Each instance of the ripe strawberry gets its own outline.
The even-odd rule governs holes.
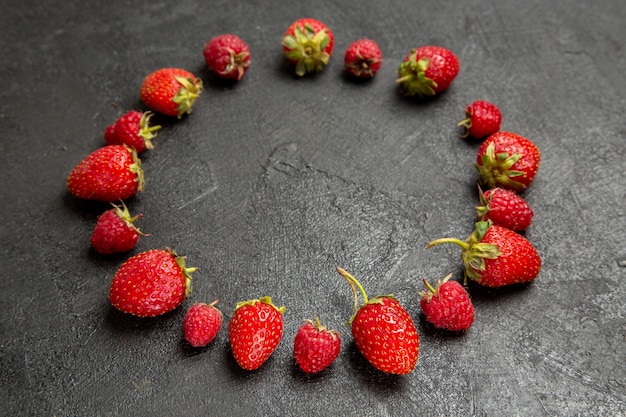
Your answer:
[[[153,114],[150,112],[143,112],[132,110],[119,117],[115,123],[107,127],[104,134],[105,142],[110,145],[126,145],[134,149],[138,154],[147,149],[154,149],[152,139],[156,136],[156,132],[162,127],[159,125],[150,126],[150,120]]]
[[[183,69],[177,68],[163,68],[153,72],[145,77],[140,90],[140,96],[145,105],[153,110],[168,116],[176,116],[180,119],[185,113],[191,113],[193,104],[200,95],[203,88],[202,81],[191,73]]]
[[[516,231],[522,231],[530,226],[534,214],[532,209],[524,199],[513,191],[500,188],[491,189],[484,192],[479,188],[480,204],[476,209],[479,220],[491,220],[494,224]]]
[[[359,39],[348,46],[344,59],[345,68],[348,73],[358,78],[372,78],[380,68],[383,60],[382,53],[379,46],[374,40],[368,39]]]
[[[408,374],[413,370],[418,360],[419,346],[419,338],[414,324],[410,316],[407,312],[392,295],[380,296],[369,300],[361,284],[350,274],[341,268],[337,268],[338,272],[346,279],[353,289],[355,300],[355,314],[349,321],[352,325],[352,333],[356,346],[366,359],[378,370],[392,374]],[[356,288],[360,291],[364,301],[363,305],[357,308],[358,302]]]
[[[134,150],[124,145],[107,145],[94,151],[73,168],[67,179],[67,185],[69,190],[74,196],[84,199],[110,202],[128,199],[143,189],[144,185],[143,171],[141,167],[141,162]]]
[[[195,272],[198,268],[188,268],[185,264],[185,258],[179,256],[170,249],[154,249],[137,254],[123,263],[116,273],[111,283],[109,297],[111,304],[117,309],[123,312],[141,317],[151,317],[161,315],[173,310],[181,304],[191,291],[191,273]]]
[[[460,64],[458,59],[454,53],[448,49],[437,46],[423,46],[412,50],[404,59],[398,69],[399,77],[396,81],[400,86],[401,93],[407,96],[432,96],[447,89],[457,75],[460,69]]]
[[[237,80],[241,80],[250,65],[250,50],[248,45],[240,38],[233,34],[222,34],[211,39],[205,46],[203,53],[207,66],[221,78]]]
[[[461,139],[470,136],[477,139],[482,139],[490,135],[499,131],[502,119],[501,113],[498,107],[494,104],[484,100],[476,100],[465,108],[466,118],[459,122],[457,126],[464,128],[464,132],[460,135]]]
[[[140,235],[145,235],[133,224],[142,214],[132,217],[126,205],[122,202],[122,206],[112,204],[114,208],[106,211],[99,217],[90,239],[90,243],[99,254],[108,254],[126,252],[131,250],[135,247]]]
[[[531,281],[539,274],[541,267],[541,259],[533,245],[525,238],[519,234],[506,228],[493,224],[489,221],[478,221],[475,230],[465,242],[454,238],[446,238],[434,240],[428,244],[427,248],[443,243],[453,243],[459,245],[462,249],[462,257],[465,269],[465,276],[486,287],[499,287],[512,284],[523,283]]]
[[[332,32],[324,23],[312,18],[303,18],[297,20],[290,25],[284,34],[282,40],[283,52],[286,58],[293,64],[295,64],[295,71],[298,76],[303,76],[308,73],[320,72],[328,63],[334,47],[334,37]]]
[[[426,287],[425,291],[418,293],[421,296],[420,305],[428,321],[436,327],[453,331],[457,331],[466,330],[470,328],[474,320],[474,307],[466,290],[458,281],[450,281],[452,274],[439,281],[434,289],[425,279],[423,281]]]
[[[222,314],[215,306],[219,300],[216,300],[210,304],[202,303],[195,303],[189,308],[184,318],[183,325],[183,331],[185,340],[193,347],[200,347],[205,346],[214,340],[222,326],[223,320]]]
[[[340,354],[341,344],[339,333],[335,330],[330,330],[321,324],[317,317],[314,322],[310,320],[306,320],[299,328],[294,339],[294,357],[296,362],[303,371],[307,373],[317,373],[327,368],[336,358]]]
[[[244,370],[254,370],[259,368],[271,355],[277,347],[282,337],[283,331],[283,315],[285,307],[277,307],[272,304],[270,297],[266,296],[259,299],[255,299],[238,303],[228,328],[229,340],[235,360]]]
[[[540,164],[540,152],[533,142],[522,136],[511,132],[499,131],[488,137],[478,149],[476,167],[479,174],[479,182],[489,188],[501,187],[519,192],[528,187],[534,179]]]

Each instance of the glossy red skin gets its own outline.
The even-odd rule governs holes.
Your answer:
[[[185,316],[183,323],[183,332],[185,340],[193,347],[202,347],[207,345],[212,342],[220,331],[223,321],[222,313],[212,305],[204,303],[196,303],[190,307]]]
[[[427,45],[415,49],[417,61],[423,58],[429,59],[429,63],[425,72],[425,76],[433,80],[437,84],[434,88],[435,93],[439,93],[447,89],[459,73],[460,65],[458,58],[451,50],[443,47]],[[403,61],[408,61],[412,53],[406,55]]]
[[[74,196],[84,199],[111,202],[128,199],[136,194],[140,187],[139,175],[131,171],[131,166],[135,163],[131,150],[122,145],[106,145],[93,152],[80,162],[70,173],[67,179],[67,185],[69,190]]]
[[[249,67],[251,58],[249,46],[243,40],[237,36],[232,34],[222,34],[211,39],[205,46],[203,50],[203,55],[208,67],[219,76],[226,79],[240,80],[243,76]],[[233,65],[232,57],[235,55],[240,55],[244,57],[239,64],[241,68],[241,74],[237,65]]]
[[[359,39],[348,46],[344,58],[344,64],[347,72],[352,75],[359,78],[371,78],[377,73],[381,66],[383,59],[382,52],[378,44],[374,41],[370,39]]]
[[[357,347],[366,359],[377,369],[383,372],[393,374],[408,374],[413,370],[418,360],[419,348],[419,338],[414,324],[410,316],[397,300],[389,297],[380,297],[383,303],[371,302],[366,304],[359,309],[352,323],[352,334]]]
[[[105,130],[105,143],[112,145],[126,145],[135,149],[137,153],[143,152],[146,148],[145,139],[140,135],[141,127],[140,121],[143,115],[140,111],[133,110],[124,114],[112,125]]]
[[[106,211],[99,217],[90,239],[90,243],[98,253],[103,254],[123,253],[131,250],[135,247],[140,235],[136,228],[120,217],[117,213],[116,209],[111,209]]]
[[[524,198],[512,191],[500,188],[496,188],[485,191],[483,195],[487,203],[485,207],[485,214],[479,217],[480,220],[490,220],[495,224],[509,229],[515,231],[523,231],[531,225],[534,213]]]
[[[283,37],[288,36],[295,36],[295,30],[296,26],[300,27],[304,32],[304,28],[307,23],[311,26],[316,33],[326,30],[326,32],[330,40],[324,50],[328,55],[332,55],[332,53],[334,46],[334,36],[331,30],[323,23],[318,20],[311,18],[303,18],[297,20],[292,23],[284,33]],[[283,51],[289,51],[289,48],[283,46]],[[289,59],[288,60],[293,63],[297,63],[297,60]]]
[[[333,331],[318,329],[313,323],[306,321],[298,330],[294,339],[294,357],[296,362],[303,371],[307,373],[316,373],[325,369],[330,366],[340,353],[341,345],[341,341],[338,333]]]
[[[466,290],[458,281],[446,281],[437,288],[435,295],[429,292],[421,298],[420,305],[428,321],[436,327],[453,331],[462,331],[470,328],[474,320],[474,307]]]
[[[471,125],[468,131],[468,135],[475,138],[480,139],[484,138],[499,131],[502,119],[501,113],[497,106],[485,100],[475,100],[472,104],[468,105],[465,111],[470,120]]]
[[[179,116],[178,104],[172,100],[181,89],[181,84],[177,81],[175,77],[179,76],[197,83],[198,79],[190,72],[179,68],[164,68],[157,70],[145,77],[140,90],[140,96],[145,105],[155,111],[168,116]]]
[[[120,266],[112,281],[109,292],[109,298],[112,305],[117,309],[123,312],[141,317],[153,317],[172,311],[181,304],[186,297],[186,279],[173,254],[167,250],[159,249],[153,249],[134,256],[130,258]]]

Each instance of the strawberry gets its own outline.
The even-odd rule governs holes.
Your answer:
[[[524,198],[512,191],[501,188],[490,189],[484,192],[479,188],[480,205],[476,207],[476,210],[479,220],[491,220],[494,224],[516,231],[523,231],[531,224],[534,213]]]
[[[488,137],[478,149],[476,166],[479,176],[479,182],[489,188],[500,187],[518,192],[527,188],[534,179],[540,164],[540,152],[533,142],[522,136],[511,132],[499,131]]]
[[[403,60],[398,69],[399,78],[395,81],[400,85],[400,90],[403,95],[410,96],[432,96],[446,90],[456,77],[460,69],[460,64],[458,59],[452,51],[443,47],[435,46],[423,46],[412,50]]]
[[[142,216],[139,214],[132,217],[123,200],[121,206],[111,203],[114,208],[105,211],[98,219],[90,239],[90,243],[99,254],[108,254],[126,252],[131,250],[135,247],[140,235],[145,235],[132,223]]]
[[[110,202],[128,199],[144,188],[144,178],[140,160],[137,155],[136,151],[124,145],[107,145],[94,151],[74,167],[67,179],[67,187],[74,196],[84,199]]]
[[[270,357],[282,339],[283,329],[283,315],[285,307],[277,307],[272,304],[270,297],[266,296],[262,298],[239,302],[229,323],[228,331],[229,339],[234,358],[241,367],[246,370],[256,370]]]
[[[143,112],[132,110],[119,117],[116,122],[105,129],[104,138],[106,143],[110,145],[126,145],[134,149],[138,154],[147,149],[154,149],[152,139],[156,136],[156,132],[162,127],[159,125],[150,126],[150,120],[153,114],[152,112]]]
[[[196,100],[200,95],[203,89],[202,81],[191,73],[183,69],[177,68],[162,68],[151,73],[145,77],[140,90],[140,96],[145,105],[153,110],[168,116],[176,116],[180,119],[185,113],[191,113],[193,105]]]
[[[295,65],[295,71],[298,76],[303,76],[308,73],[320,72],[328,63],[334,47],[334,37],[332,32],[324,23],[312,18],[303,18],[297,20],[290,25],[284,34],[282,40],[283,52],[288,61]]]
[[[419,337],[412,319],[408,313],[392,295],[380,296],[369,300],[361,284],[349,273],[340,267],[336,269],[348,281],[354,293],[355,301],[355,314],[350,320],[353,338],[358,349],[373,366],[380,371],[392,374],[408,374],[413,370],[418,360],[419,346]],[[363,298],[364,302],[359,308],[356,288],[358,288]]]
[[[368,39],[359,39],[348,46],[345,53],[344,62],[345,68],[348,73],[358,78],[372,78],[380,68],[383,60],[382,53],[379,46],[374,40]]]
[[[459,135],[462,139],[470,136],[477,139],[482,139],[490,135],[499,131],[502,119],[501,113],[498,107],[494,104],[484,100],[476,100],[465,108],[466,118],[459,122],[458,126],[463,128],[464,132]]]
[[[189,308],[184,318],[183,325],[183,331],[185,340],[193,347],[200,347],[205,346],[214,340],[222,326],[223,320],[222,314],[215,306],[219,300],[216,300],[210,304],[202,303],[195,303]]]
[[[185,266],[185,258],[179,256],[170,248],[149,250],[138,254],[130,258],[122,264],[116,273],[110,285],[109,298],[112,305],[117,309],[123,312],[141,317],[151,317],[161,315],[173,310],[181,304],[191,291],[191,274],[198,269]]]
[[[465,276],[487,287],[499,287],[507,285],[529,282],[536,278],[541,268],[541,259],[533,245],[525,238],[519,234],[509,229],[493,224],[489,221],[480,221],[476,223],[475,230],[465,241],[453,238],[446,238],[434,240],[428,244],[427,248],[443,243],[454,243],[462,248],[462,258],[465,269]]]
[[[303,371],[307,373],[317,373],[327,368],[336,359],[340,352],[341,346],[341,341],[337,330],[330,330],[321,324],[317,317],[315,321],[307,320],[299,328],[294,339],[294,357],[296,362]]]
[[[450,280],[452,273],[442,280],[438,280],[436,287],[434,288],[424,279],[423,281],[426,287],[425,291],[418,293],[421,297],[420,301],[420,305],[427,321],[438,328],[454,331],[468,330],[474,321],[474,307],[467,291],[459,282]]]
[[[250,51],[249,47],[242,39],[235,35],[231,34],[223,34],[215,37],[208,41],[203,50],[203,55],[207,65],[215,74],[222,78],[237,80],[241,80],[250,65]]]

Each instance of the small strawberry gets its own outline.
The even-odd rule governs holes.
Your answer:
[[[368,299],[367,295],[361,284],[350,274],[342,268],[337,268],[338,272],[348,281],[354,293],[355,301],[355,314],[350,320],[353,338],[358,349],[373,366],[380,371],[392,374],[408,374],[413,370],[418,360],[419,346],[419,337],[412,319],[408,313],[393,296],[389,295]],[[365,302],[358,307],[357,287]]]
[[[283,52],[288,61],[295,65],[295,71],[298,76],[303,76],[308,73],[320,72],[328,63],[334,47],[334,37],[332,32],[324,23],[312,18],[303,18],[297,20],[290,25],[284,34],[282,40]]]
[[[132,223],[142,216],[139,214],[132,217],[126,205],[122,202],[122,206],[112,204],[114,208],[105,211],[98,219],[90,239],[90,243],[98,253],[103,254],[121,253],[132,250],[135,246],[140,236],[144,234]]]
[[[116,122],[105,129],[104,138],[106,143],[110,145],[126,145],[134,149],[138,154],[147,149],[154,149],[152,139],[156,136],[156,132],[162,127],[159,125],[150,126],[150,120],[153,114],[150,112],[143,112],[132,110],[119,117]]]
[[[530,185],[536,174],[540,164],[540,152],[533,142],[522,136],[511,132],[499,131],[488,137],[478,149],[476,166],[479,176],[479,182],[489,188],[499,187],[513,190],[517,192],[524,190]]]
[[[490,135],[499,131],[502,119],[501,113],[498,107],[494,104],[484,100],[476,100],[465,108],[466,118],[459,122],[458,126],[463,128],[464,132],[459,135],[461,138],[472,137],[478,139],[482,139]]]
[[[272,304],[270,297],[266,296],[259,299],[255,299],[238,303],[229,324],[228,330],[229,340],[234,358],[241,367],[246,370],[254,370],[259,368],[272,354],[282,339],[283,329],[283,315],[285,307],[277,307]]]
[[[480,205],[476,207],[476,210],[479,220],[491,220],[494,224],[516,231],[522,231],[530,226],[534,213],[524,198],[512,191],[501,188],[490,189],[484,192],[479,188]]]
[[[437,46],[423,46],[412,50],[404,59],[398,69],[399,77],[396,81],[400,86],[400,90],[403,95],[410,96],[432,96],[446,90],[456,77],[460,69],[460,64],[456,55],[448,49]]]
[[[317,373],[327,368],[336,359],[340,352],[341,346],[340,336],[336,330],[330,330],[321,324],[317,317],[314,322],[310,320],[306,320],[299,328],[294,339],[294,357],[296,362],[303,371],[307,373]]]
[[[218,303],[218,299],[210,304],[202,303],[195,303],[189,308],[184,318],[183,325],[183,331],[185,340],[193,347],[202,347],[207,345],[215,339],[221,328],[223,321],[222,313],[214,306]]]
[[[358,78],[372,78],[380,68],[382,64],[383,58],[381,50],[379,46],[374,40],[368,39],[359,39],[348,46],[345,53],[344,62],[346,71],[350,74]]]
[[[241,80],[250,65],[250,50],[248,45],[239,37],[233,34],[223,34],[215,37],[208,41],[203,50],[203,55],[207,65],[215,74],[222,78],[237,80]]]
[[[111,283],[109,297],[111,304],[117,309],[123,312],[141,317],[151,317],[161,315],[173,310],[181,304],[191,291],[191,274],[198,269],[185,266],[185,258],[178,256],[175,252],[169,249],[154,249],[137,254],[123,263],[116,273]]]
[[[67,179],[67,187],[74,196],[84,199],[110,202],[127,199],[133,196],[139,191],[143,190],[144,184],[143,171],[141,167],[141,162],[134,150],[124,145],[107,145],[94,151],[73,168]]]
[[[151,73],[145,77],[140,90],[140,96],[145,105],[153,110],[168,116],[176,116],[180,119],[185,113],[191,113],[193,105],[196,100],[200,95],[203,89],[202,81],[191,73],[183,69],[177,68],[162,68]]]
[[[434,289],[425,279],[423,281],[426,287],[425,291],[418,293],[421,297],[420,301],[420,305],[425,315],[427,321],[438,328],[454,331],[466,330],[470,328],[474,320],[474,307],[467,291],[458,281],[450,281],[451,274],[439,281]]]
[[[529,282],[536,278],[541,268],[541,259],[533,245],[525,238],[512,230],[493,224],[489,221],[478,221],[474,231],[465,242],[455,238],[446,238],[434,240],[428,244],[427,248],[443,243],[455,243],[463,249],[461,255],[465,268],[465,276],[487,287],[499,287],[507,285]]]

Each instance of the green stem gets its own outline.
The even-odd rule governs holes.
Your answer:
[[[358,288],[362,295],[364,302],[364,304],[367,304],[369,300],[367,295],[363,287],[357,279],[348,272],[342,268],[338,267],[337,268],[338,273],[352,285],[356,285],[357,289]]]
[[[465,250],[469,249],[470,245],[468,243],[456,238],[442,238],[430,242],[426,247],[427,248],[443,243],[451,243],[455,244],[459,246],[464,250]]]

